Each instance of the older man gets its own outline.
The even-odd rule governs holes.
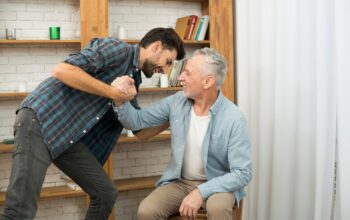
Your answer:
[[[220,89],[224,81],[227,71],[227,65],[225,59],[215,50],[208,48],[196,50],[193,57],[189,59],[179,79],[183,87],[183,92],[179,92],[162,100],[156,105],[139,110],[136,109],[128,102],[115,108],[119,120],[125,127],[135,130],[155,126],[169,122],[171,127],[172,158],[165,172],[157,184],[157,188],[141,202],[138,212],[139,219],[144,220],[152,219],[156,220],[166,219],[171,215],[180,212],[181,216],[194,217],[201,206],[207,210],[209,220],[218,219],[223,220],[232,218],[232,207],[236,204],[245,196],[244,187],[248,184],[252,177],[250,153],[250,141],[244,117],[237,107],[223,95]],[[122,84],[132,86],[132,79],[119,79],[111,84],[117,87]]]

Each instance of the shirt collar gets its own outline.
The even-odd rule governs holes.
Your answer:
[[[139,67],[140,59],[140,48],[139,44],[134,44],[136,45],[132,45],[133,54],[133,58],[132,65],[134,69],[133,73],[132,74],[137,91],[141,83],[142,83],[141,70]]]
[[[222,105],[223,101],[225,98],[225,97],[222,93],[220,89],[218,92],[219,93],[217,98],[214,104],[211,106],[210,111],[214,116],[215,116],[218,111],[223,107]]]
[[[140,54],[140,48],[139,44],[134,44],[133,46],[132,44],[133,52],[134,52],[133,55],[133,61],[132,65],[135,67],[136,71],[139,71]]]
[[[211,106],[209,110],[211,113],[211,114],[215,116],[216,114],[222,107],[223,99],[224,101],[225,97],[222,93],[220,89],[218,92],[219,93],[217,98],[213,105]],[[187,99],[187,101],[185,105],[188,107],[191,107],[193,104],[193,100],[191,99]]]

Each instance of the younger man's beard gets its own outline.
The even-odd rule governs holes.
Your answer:
[[[146,59],[144,63],[142,68],[142,72],[144,73],[147,78],[151,78],[153,75],[154,68],[155,66],[152,62],[147,59]]]

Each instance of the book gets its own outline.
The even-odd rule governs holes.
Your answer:
[[[196,23],[197,23],[198,17],[199,16],[193,15],[189,16],[191,17],[190,23],[188,28],[188,32],[185,34],[185,38],[183,39],[187,40],[190,40],[193,33],[194,28]]]
[[[175,87],[173,86],[178,86],[178,78],[182,71],[184,67],[185,60],[175,60],[173,66],[172,70],[169,77],[169,86]]]
[[[190,40],[195,40],[197,32],[198,32],[199,24],[200,26],[201,17],[198,17],[193,30],[192,33]]]
[[[186,35],[187,34],[188,34],[192,18],[191,16],[186,16],[184,17],[178,18],[176,22],[175,28],[175,32],[178,34],[181,39],[185,39]]]
[[[209,23],[209,16],[207,15],[203,15],[205,16],[202,16],[199,26],[196,36],[195,40],[204,40],[208,27]]]

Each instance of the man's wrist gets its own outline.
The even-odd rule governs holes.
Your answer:
[[[126,102],[122,101],[113,101],[112,106],[113,108],[117,108],[124,104]]]
[[[117,98],[118,100],[120,95],[117,90],[117,89],[111,86],[109,86],[109,91],[108,95],[109,93],[109,98],[115,101]]]

